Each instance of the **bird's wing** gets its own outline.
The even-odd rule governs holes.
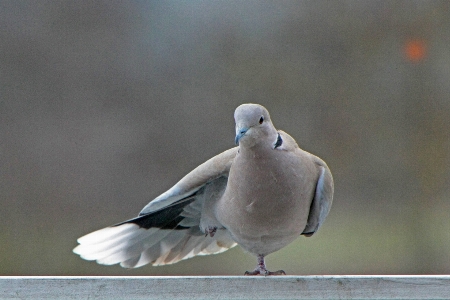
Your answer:
[[[143,208],[138,217],[91,233],[78,239],[79,245],[73,251],[84,259],[89,260],[96,260],[99,264],[111,265],[119,263],[122,267],[135,268],[146,264],[159,265],[169,264],[198,255],[204,255],[222,252],[236,245],[226,229],[218,229],[213,237],[204,234],[199,226],[202,215],[204,211],[203,204],[204,200],[213,201],[212,197],[219,197],[225,189],[229,170],[239,147],[234,147],[212,158],[191,171],[169,190],[156,198]]]
[[[324,161],[317,157],[312,155],[314,161],[318,170],[319,175],[317,180],[314,197],[312,201],[310,209],[308,218],[307,225],[302,234],[308,237],[313,235],[319,228],[323,223],[329,212],[332,204],[333,199],[334,187],[333,178],[331,173],[328,167]]]
[[[317,177],[311,177],[311,180],[315,180],[313,183],[315,186],[314,196],[311,203],[306,226],[302,233],[304,235],[308,237],[313,235],[323,223],[329,212],[333,201],[334,185],[332,175],[326,163],[318,157],[299,148],[296,142],[290,135],[283,131],[278,131],[282,138],[275,144],[279,144],[279,148],[289,151],[296,152],[299,157],[306,157],[314,163],[315,169],[317,172]]]

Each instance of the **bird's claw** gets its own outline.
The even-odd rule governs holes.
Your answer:
[[[277,270],[279,271],[272,272],[268,272],[269,274],[267,275],[276,275],[274,276],[279,275],[286,275],[286,274],[284,270]]]
[[[208,226],[205,230],[205,237],[209,235],[211,236],[209,237],[213,237],[215,234],[217,230],[217,227],[215,226]]]
[[[266,269],[257,268],[253,271],[247,271],[243,274],[246,276],[255,276],[259,275],[268,276],[287,275],[286,274],[284,270],[280,270],[273,272],[269,271]]]

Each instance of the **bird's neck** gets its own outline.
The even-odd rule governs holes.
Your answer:
[[[250,146],[246,146],[240,147],[240,148],[239,152],[244,156],[248,158],[260,158],[269,157],[274,154],[273,153],[274,149],[274,145],[276,141],[276,135],[274,139],[273,138],[273,143],[269,140],[270,141],[265,141],[260,143],[256,143]]]

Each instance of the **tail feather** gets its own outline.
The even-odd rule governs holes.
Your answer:
[[[98,264],[111,265],[119,263],[121,266],[127,268],[136,268],[146,264],[159,265],[172,264],[184,259],[190,258],[196,255],[204,255],[218,253],[222,252],[236,245],[226,230],[219,230],[213,238],[207,236],[196,234],[196,230],[163,229],[155,228],[145,229],[131,223],[125,223],[121,225],[105,228],[92,233],[78,239],[80,243],[73,251],[84,259],[89,260],[96,260]]]
[[[157,244],[168,235],[170,234],[170,230],[159,230],[154,228],[150,229],[144,229],[136,227],[137,236],[132,239],[123,239],[121,244],[115,247],[107,252],[99,253],[99,257],[95,259],[98,263],[103,264],[110,265],[119,263],[123,262],[140,255],[142,252],[156,244]]]
[[[133,240],[138,239],[145,234],[150,234],[151,232],[136,230],[134,227],[132,231],[127,231],[124,233],[120,233],[120,229],[117,226],[118,234],[109,240],[101,241],[97,243],[90,241],[90,243],[84,243],[81,240],[80,244],[73,251],[78,254],[82,255],[84,259],[91,260],[96,258],[90,259],[90,255],[94,255],[94,257],[101,257],[101,255],[105,256],[113,254],[116,250],[122,248],[124,243],[130,244]],[[108,232],[112,232],[111,231],[109,226],[108,228],[102,229]],[[127,224],[126,226],[136,227],[131,224]]]
[[[226,229],[219,229],[214,236],[205,236],[199,227],[201,217],[202,201],[196,201],[192,195],[160,210],[145,214],[118,224],[88,234],[78,239],[79,245],[74,248],[73,252],[80,255],[83,259],[96,261],[100,264],[111,265],[119,263],[124,268],[136,268],[146,264],[159,265],[171,264],[198,255],[206,255],[222,252],[236,245]]]
[[[107,227],[93,232],[86,235],[77,239],[78,243],[83,244],[97,244],[106,241],[108,241],[118,235],[126,234],[126,233],[135,231],[134,230],[134,228],[133,224],[128,224],[127,226],[113,227]]]

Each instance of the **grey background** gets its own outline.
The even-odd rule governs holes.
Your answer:
[[[326,223],[315,236],[298,240],[267,258],[268,269],[283,269],[289,274],[441,274],[450,272],[450,80],[450,2],[444,1],[1,1],[0,6],[0,101],[0,275],[239,275],[255,266],[255,259],[237,247],[222,254],[191,259],[169,266],[126,270],[117,266],[107,267],[84,261],[71,252],[77,238],[87,233],[135,216],[147,202],[163,192],[200,163],[233,146],[234,134],[233,111],[240,103],[260,103],[268,108],[276,127],[290,133],[302,148],[323,158],[332,170],[335,181],[335,201]],[[407,55],[407,45],[415,41],[424,47],[424,55],[416,60]]]

